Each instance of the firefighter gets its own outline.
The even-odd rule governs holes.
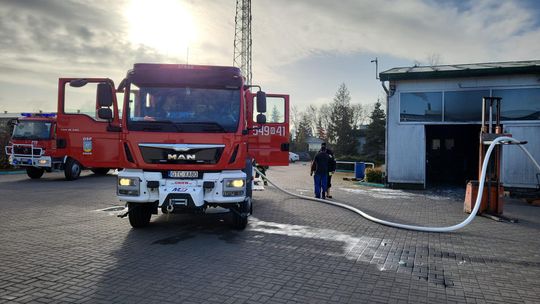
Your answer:
[[[258,178],[260,176],[265,186],[268,185],[268,182],[266,178],[266,170],[270,167],[266,166],[263,166],[256,163],[255,164],[256,168],[265,176],[261,176],[260,175],[257,171],[255,174],[255,178]]]
[[[327,147],[325,142],[324,141],[321,145],[321,152],[324,148],[329,157],[328,170],[327,184],[326,191],[326,198],[333,198],[330,194],[331,183],[332,177],[336,170],[336,162],[333,151]]]
[[[311,173],[310,175],[314,176],[314,187],[315,197],[318,198],[326,199],[327,184],[328,174],[329,156],[326,150],[326,146],[324,146],[316,155],[312,162],[311,167]]]

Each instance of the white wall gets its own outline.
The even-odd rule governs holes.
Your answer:
[[[501,180],[505,186],[512,187],[519,187],[532,188],[536,186],[537,182],[535,174],[539,172],[527,156],[523,153],[519,147],[515,146],[503,146],[501,170]],[[508,124],[504,125],[505,132],[512,134],[512,137],[521,140],[529,141],[524,147],[529,151],[538,163],[540,163],[540,125]]]
[[[388,112],[387,162],[388,174],[388,183],[406,183],[425,184],[426,180],[425,171],[425,123],[417,122],[399,122],[400,111],[399,106],[400,93],[405,92],[451,91],[478,89],[516,88],[526,86],[540,86],[539,76],[529,75],[517,76],[506,76],[474,78],[465,78],[434,80],[416,80],[398,81],[394,83],[396,90],[394,95],[389,99]],[[505,185],[516,187],[536,187],[535,171],[518,147],[504,147],[501,178]],[[506,132],[512,133],[514,138],[528,140],[530,144],[526,146],[536,159],[540,163],[540,122],[505,122],[503,126]],[[455,123],[433,122],[432,124],[457,124]],[[479,122],[463,122],[466,124]]]

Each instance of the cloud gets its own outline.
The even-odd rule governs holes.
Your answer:
[[[295,84],[295,79],[283,79],[282,70],[298,67],[298,63],[313,58],[352,56],[369,53],[380,57],[402,58],[403,62],[424,61],[427,56],[438,55],[443,63],[459,63],[535,59],[540,53],[540,36],[538,11],[526,6],[524,1],[420,1],[381,0],[376,2],[355,0],[330,1],[324,0],[263,0],[252,2],[253,26],[253,67],[257,82],[274,87],[281,87],[317,91],[314,87],[308,88]],[[36,103],[54,100],[49,94],[56,85],[58,77],[67,76],[109,77],[118,82],[135,62],[185,62],[185,55],[171,54],[129,41],[129,23],[124,14],[129,1],[81,1],[54,0],[46,1],[16,0],[3,0],[0,9],[0,50],[4,59],[0,63],[0,90],[5,91],[9,85],[31,85],[33,89],[15,93],[19,100],[31,100]],[[191,0],[182,2],[190,11],[200,36],[189,45],[189,62],[199,64],[231,65],[233,56],[234,20],[235,8],[234,1],[207,0],[203,2]],[[325,75],[307,75],[318,81],[326,81]],[[319,92],[319,99],[335,92]]]
[[[515,41],[537,41],[540,31],[536,23],[537,16],[518,1],[469,1],[466,8],[451,2],[383,0],[378,2],[347,0],[337,2],[329,1],[296,1],[276,0],[255,3],[254,21],[257,50],[261,52],[260,62],[273,62],[277,64],[288,64],[313,54],[328,53],[347,53],[366,52],[410,59],[419,59],[433,53],[439,54],[448,63],[479,61],[530,59],[537,55],[540,47],[538,43],[519,52],[513,51]]]

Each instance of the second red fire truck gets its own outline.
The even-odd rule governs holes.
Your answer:
[[[75,79],[71,78],[60,78],[58,87],[57,113],[39,113],[35,114],[27,113],[17,120],[10,143],[6,148],[6,152],[12,165],[26,169],[28,176],[33,179],[39,178],[46,172],[63,171],[67,180],[77,179],[83,169],[91,169],[95,174],[104,175],[111,169],[120,168],[119,140],[121,131],[116,100],[115,91],[110,89],[115,87],[112,80],[104,78]],[[78,96],[71,91],[66,95],[66,91],[69,86],[73,91],[86,85],[92,82],[97,88],[92,90],[93,101],[89,101],[95,109],[87,114],[71,108],[71,99]],[[100,118],[100,111],[103,111],[102,107],[109,108],[115,105],[114,112],[111,112],[111,118]]]

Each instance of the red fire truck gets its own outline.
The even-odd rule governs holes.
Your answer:
[[[23,113],[23,117],[18,119],[14,129],[10,143],[6,148],[6,152],[12,165],[26,169],[28,176],[33,179],[38,179],[46,172],[63,171],[67,180],[73,180],[78,178],[82,169],[91,169],[95,174],[104,175],[112,168],[119,168],[119,139],[120,129],[117,109],[114,113],[115,117],[110,119],[99,119],[99,108],[107,105],[111,106],[117,102],[113,91],[109,89],[115,86],[110,79],[99,78],[87,79],[80,79],[60,78],[58,92],[58,113],[36,113]],[[66,84],[75,87],[80,87],[90,82],[95,83],[98,88],[98,94],[96,102],[97,108],[95,118],[90,114],[72,113],[65,111],[65,96]],[[104,103],[99,99],[106,100],[111,104]]]
[[[117,196],[127,204],[130,224],[134,227],[148,226],[152,214],[157,214],[159,209],[164,213],[180,213],[203,212],[210,207],[222,207],[231,211],[234,227],[244,229],[251,211],[253,165],[270,166],[288,166],[289,112],[289,95],[266,94],[257,86],[246,85],[239,69],[234,67],[206,66],[167,64],[135,64],[116,91],[112,80],[103,78],[60,78],[58,89],[58,113],[55,119],[34,117],[19,121],[21,128],[24,123],[40,123],[49,127],[49,136],[14,139],[10,152],[13,159],[17,159],[21,145],[27,145],[32,153],[17,161],[17,165],[27,165],[31,178],[38,178],[45,171],[64,169],[67,180],[77,178],[82,168],[90,168],[99,173],[112,168],[125,168],[118,173]],[[67,92],[91,87],[95,98],[95,115],[71,110],[69,105],[77,95]],[[116,97],[117,92],[124,92],[123,108],[121,112]]]
[[[124,91],[124,101],[121,136],[122,164],[118,177],[117,192],[119,199],[127,203],[130,224],[135,228],[147,226],[152,214],[157,214],[159,208],[164,213],[204,212],[208,207],[222,207],[230,210],[234,226],[239,229],[245,228],[252,210],[252,168],[254,163],[265,166],[288,166],[289,128],[288,121],[289,95],[266,94],[257,86],[246,85],[239,69],[234,67],[206,66],[167,64],[136,64],[119,86],[118,91]],[[265,115],[267,106],[270,110],[270,115]],[[258,88],[257,93],[252,93],[253,88]]]

